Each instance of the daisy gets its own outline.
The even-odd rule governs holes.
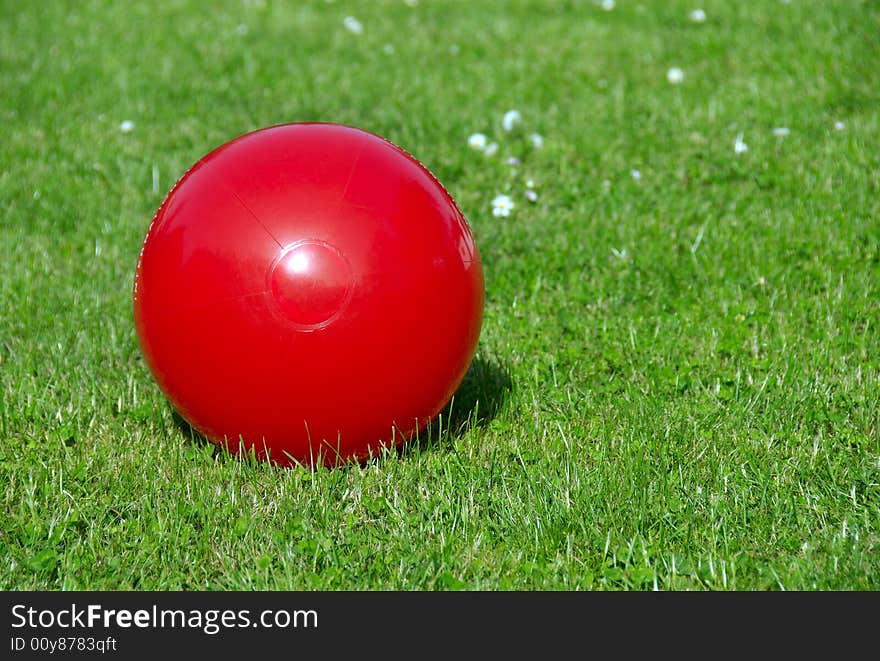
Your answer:
[[[119,126],[119,130],[124,133],[130,133],[134,128],[134,122],[130,120],[126,120],[121,122]]]
[[[734,150],[736,154],[744,153],[748,151],[748,146],[744,143],[743,138],[743,134],[741,133],[737,135],[734,146]]]
[[[789,136],[790,132],[789,128],[785,127],[775,127],[772,132],[775,136],[782,137]]]
[[[484,151],[488,143],[486,135],[478,132],[471,135],[468,139],[468,146],[472,149],[479,151]]]
[[[543,148],[543,138],[540,134],[536,133],[532,133],[530,136],[530,140],[534,148]]]
[[[615,0],[602,0],[601,5],[602,9],[606,11],[612,11],[615,7]]]
[[[682,69],[678,67],[671,67],[667,72],[667,80],[672,84],[680,84],[684,79],[684,73]]]
[[[530,188],[525,191],[525,197],[531,202],[536,202],[538,198],[537,192]]]
[[[507,195],[499,194],[492,201],[492,212],[495,217],[508,217],[515,205],[511,198]]]
[[[505,131],[512,131],[522,120],[521,113],[517,110],[509,110],[503,117],[502,124]]]
[[[834,128],[839,131],[844,130],[845,127],[845,123],[841,121],[836,121],[834,124]]]
[[[363,27],[360,21],[350,15],[343,20],[343,24],[346,29],[352,33],[358,35],[362,34],[363,30]]]
[[[698,8],[691,11],[689,17],[692,22],[699,23],[703,23],[706,19],[706,15],[703,9]]]
[[[632,178],[637,181],[641,179],[642,175],[640,171],[637,169],[632,169],[630,172]]]
[[[483,151],[486,156],[492,156],[497,152],[499,147],[497,142],[492,142],[487,144]]]

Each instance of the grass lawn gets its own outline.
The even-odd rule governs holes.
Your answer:
[[[218,3],[3,2],[0,18],[0,589],[778,590],[875,590],[880,588],[880,55],[880,6],[868,0],[618,1],[610,9],[589,0],[509,2],[240,0]],[[268,125],[306,120],[350,123],[387,137],[417,157],[444,183],[469,220],[482,256],[486,282],[485,318],[473,368],[429,437],[360,467],[331,470],[282,469],[235,458],[194,437],[174,414],[142,360],[132,321],[132,282],[137,256],[152,215],[177,178],[204,153],[242,133]],[[509,215],[494,215],[492,201],[503,193],[514,203]],[[477,132],[498,148],[476,149],[468,141]],[[503,118],[510,109],[520,113],[508,131]]]

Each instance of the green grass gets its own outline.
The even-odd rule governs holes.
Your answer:
[[[156,589],[875,590],[880,588],[880,126],[880,7],[871,1],[705,1],[706,23],[689,22],[690,2],[619,1],[611,12],[592,2],[282,2],[245,0],[206,10],[203,3],[5,2],[0,11],[0,534],[0,589]],[[136,259],[151,216],[178,176],[207,151],[249,129],[305,119],[344,122],[382,134],[417,156],[444,183],[469,219],[482,254],[486,279],[485,319],[474,368],[429,438],[358,468],[287,470],[236,459],[193,437],[174,415],[143,363],[132,322],[131,289]],[[491,158],[468,148],[468,135],[480,131],[500,145]],[[506,219],[491,215],[491,199],[506,191],[517,205]],[[507,133],[500,118],[515,107],[523,124]],[[359,36],[342,27],[349,14],[364,24]],[[666,81],[673,65],[686,72],[679,86]],[[536,202],[524,198],[527,179],[535,181]],[[542,149],[531,147],[531,132],[544,136]],[[733,152],[739,133],[749,150]]]

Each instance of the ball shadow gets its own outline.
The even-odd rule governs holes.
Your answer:
[[[189,445],[207,450],[211,448],[213,456],[217,456],[224,451],[224,448],[212,441],[192,426],[174,407],[168,404],[174,425],[185,437]]]
[[[509,369],[500,360],[478,355],[472,361],[461,383],[450,401],[426,427],[407,442],[400,445],[394,450],[400,458],[413,451],[419,452],[450,448],[455,440],[472,430],[484,427],[497,416],[512,388],[512,381]],[[185,438],[190,446],[209,452],[213,458],[232,457],[226,448],[212,441],[196,429],[169,404],[173,423]],[[364,465],[379,458],[374,457],[359,463]]]
[[[456,440],[472,430],[484,427],[496,417],[501,410],[512,388],[512,380],[510,371],[505,364],[495,358],[478,355],[473,360],[462,382],[450,401],[432,422],[415,437],[398,448],[398,453],[405,453],[414,446],[420,451],[448,447]]]

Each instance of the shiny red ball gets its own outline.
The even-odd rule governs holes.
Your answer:
[[[199,160],[178,182],[160,206],[147,233],[136,268],[133,299],[135,327],[142,352],[157,383],[174,408],[197,432],[235,452],[249,452],[277,464],[332,465],[362,460],[408,440],[441,412],[460,384],[475,353],[482,321],[484,280],[479,254],[467,221],[447,191],[422,164],[394,144],[367,131],[337,124],[297,123],[260,129],[228,142]]]

